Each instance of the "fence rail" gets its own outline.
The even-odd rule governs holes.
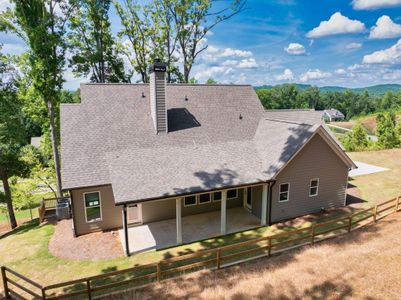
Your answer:
[[[43,222],[46,217],[46,212],[49,211],[53,211],[56,209],[57,205],[61,200],[67,199],[70,197],[60,197],[56,198],[43,198],[40,205],[38,209],[39,221],[41,223]]]
[[[180,275],[187,270],[197,270],[205,267],[218,269],[222,267],[265,256],[269,256],[273,254],[309,244],[346,233],[374,222],[401,209],[401,196],[347,216],[312,225],[307,227],[290,231],[211,249],[203,250],[193,253],[165,259],[156,263],[138,266],[89,277],[43,286],[5,266],[0,267],[5,295],[7,299],[11,299],[14,295],[21,297],[21,291],[37,299],[60,299],[78,297],[92,299],[97,291],[112,290],[117,287],[132,284],[147,284],[155,281],[159,281],[176,275]]]

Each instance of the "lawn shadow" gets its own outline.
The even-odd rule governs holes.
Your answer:
[[[28,232],[39,227],[39,219],[37,218],[23,223],[14,229],[0,236],[0,239],[10,236],[15,235],[23,234]]]

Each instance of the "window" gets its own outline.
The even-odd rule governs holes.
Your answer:
[[[221,201],[222,197],[222,192],[220,191],[216,192],[214,192],[213,195],[213,201]]]
[[[284,202],[289,201],[289,191],[290,187],[289,183],[282,183],[284,184],[280,184],[279,189],[279,202]]]
[[[228,190],[227,193],[227,199],[233,199],[237,198],[237,189],[230,189],[232,190]]]
[[[211,202],[211,195],[210,193],[206,193],[204,194],[200,194],[199,197],[199,204],[202,204]]]
[[[102,219],[101,211],[101,207],[100,192],[91,192],[89,193],[84,193],[85,207],[86,222],[88,223],[92,222],[101,221]]]
[[[192,206],[197,204],[197,200],[195,195],[191,196],[188,196],[184,198],[184,204],[185,208],[187,206]]]
[[[316,196],[318,195],[319,179],[317,178],[310,180],[310,185],[309,196],[311,197]]]

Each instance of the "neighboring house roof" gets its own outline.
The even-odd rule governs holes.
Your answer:
[[[30,144],[35,147],[38,148],[40,147],[41,141],[41,137],[31,137],[31,139]]]
[[[293,156],[317,133],[327,137],[328,142],[350,168],[354,164],[340,148],[321,122],[308,115],[305,122],[292,121],[300,115],[292,111],[264,111],[256,94],[251,86],[221,85],[167,85],[167,93],[169,134],[155,134],[150,114],[148,84],[87,84],[81,86],[82,104],[62,104],[61,109],[62,182],[64,189],[69,189],[107,184],[112,184],[114,197],[117,204],[128,202],[192,193],[232,186],[243,185],[272,180]],[[315,115],[314,110],[302,113]]]
[[[327,109],[329,110],[324,110],[324,113],[328,115],[329,117],[334,118],[339,118],[343,119],[345,118],[344,114],[339,111],[340,110],[334,109]]]

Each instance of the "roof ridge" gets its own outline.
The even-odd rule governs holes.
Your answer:
[[[292,111],[318,111],[314,109],[266,109],[265,112],[278,112],[287,111],[285,112]]]
[[[264,119],[270,121],[284,123],[300,125],[305,125],[311,127],[312,127],[316,124],[311,124],[298,122],[285,120],[280,119],[268,118],[265,117]]]

